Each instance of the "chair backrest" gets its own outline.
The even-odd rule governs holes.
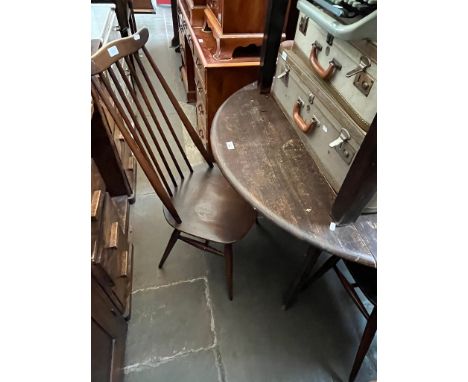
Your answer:
[[[157,194],[176,222],[180,224],[181,220],[171,200],[173,193],[170,182],[175,189],[179,186],[173,172],[180,175],[180,180],[184,180],[184,167],[193,172],[192,166],[177,136],[140,56],[145,57],[156,76],[196,147],[209,166],[213,168],[213,161],[195,130],[182,109],[145,45],[149,37],[148,29],[144,28],[131,36],[113,41],[99,49],[91,58],[91,88],[94,105],[100,109],[104,107],[108,110],[121,133]],[[155,101],[170,134],[166,134],[157,117],[155,109],[151,103],[151,98]],[[131,75],[129,79],[122,64],[123,58]],[[171,143],[176,146],[178,150],[172,150]],[[153,151],[152,143],[158,155]],[[175,158],[180,155],[182,160]]]

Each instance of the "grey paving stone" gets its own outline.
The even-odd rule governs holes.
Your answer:
[[[206,257],[209,269],[208,278],[212,297],[218,342],[228,382],[266,381],[295,381],[347,380],[365,323],[362,317],[340,284],[334,273],[329,273],[301,295],[295,305],[286,312],[281,309],[282,296],[300,267],[307,247],[264,219],[260,219],[261,227],[255,226],[245,239],[234,246],[234,301],[229,301],[225,296],[223,272],[219,272],[218,258]],[[358,377],[357,381],[368,381],[376,377],[375,364],[366,360]],[[374,344],[368,356],[371,360],[377,349]]]
[[[186,355],[166,363],[160,365],[154,368],[144,368],[139,371],[130,372],[124,376],[124,382],[218,382],[218,374],[215,361],[215,357],[212,350],[208,350]]]
[[[139,195],[136,202],[131,209],[131,224],[133,228],[134,258],[133,283],[133,290],[152,286],[163,285],[176,281],[191,279],[206,275],[206,255],[201,251],[181,241],[176,243],[162,269],[158,269],[158,264],[172,232],[172,228],[166,221],[162,212],[162,204],[155,194]]]
[[[132,317],[129,323],[127,338],[125,366],[129,366],[141,363],[156,363],[165,357],[169,357],[192,350],[206,348],[212,345],[214,341],[214,335],[211,329],[211,315],[205,295],[205,283],[202,279],[191,282],[186,282],[175,285],[140,292],[133,295],[132,308]]]

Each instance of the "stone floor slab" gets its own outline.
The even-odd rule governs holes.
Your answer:
[[[281,310],[282,296],[301,267],[307,245],[301,243],[262,217],[259,224],[253,228],[246,238],[234,246],[234,298],[232,302],[227,299],[223,288],[224,276],[219,270],[218,258],[206,257],[209,269],[208,277],[212,298],[219,346],[228,382],[296,382],[301,381],[346,380],[365,325],[365,321],[342,287],[334,273],[330,272],[301,295],[296,303],[287,311]],[[368,381],[376,377],[375,363],[366,360],[356,381]],[[367,358],[375,357],[376,348],[374,343]]]
[[[126,357],[125,364],[127,368],[137,364],[156,364],[166,357],[171,357],[192,350],[198,350],[204,348],[208,348],[214,344],[214,334],[211,329],[211,311],[207,304],[206,291],[206,283],[202,278],[189,282],[181,282],[168,286],[155,289],[149,289],[134,293],[132,303],[132,317],[129,323],[126,347]]]
[[[206,275],[206,256],[199,250],[178,240],[161,270],[157,267],[173,229],[166,221],[162,212],[162,204],[155,194],[139,195],[131,211],[131,218],[133,230],[133,240],[135,251],[133,281],[133,290],[159,285],[164,285],[175,281],[191,279]]]
[[[157,367],[141,368],[140,370],[131,372],[124,376],[124,382],[198,382],[219,382],[215,358],[212,350],[207,350],[182,356],[166,363],[162,364]]]

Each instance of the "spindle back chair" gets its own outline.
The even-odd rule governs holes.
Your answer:
[[[233,291],[232,273],[233,263],[232,244],[241,239],[249,231],[255,220],[255,212],[237,193],[229,184],[218,169],[177,100],[145,45],[149,38],[148,30],[144,28],[131,36],[110,42],[98,50],[91,58],[91,89],[94,103],[100,107],[104,106],[108,110],[143,171],[163,204],[163,209],[166,220],[174,229],[158,267],[162,267],[175,243],[179,239],[203,250],[225,257],[225,265],[229,298],[232,299]],[[191,139],[206,163],[195,166],[190,162],[162,103],[143,60],[146,60],[158,80]],[[151,99],[154,101],[167,127],[166,132],[159,120]],[[210,241],[224,244],[224,251],[219,250],[210,245]],[[132,79],[129,79],[122,64],[122,58],[127,66]]]
[[[367,321],[353,364],[348,381],[353,382],[357,375],[377,330],[377,269],[364,266],[360,264],[344,260],[336,256],[331,256],[324,262],[322,266],[303,283],[300,290],[304,290],[330,270],[333,269],[347,292],[359,310],[363,315]],[[358,287],[373,306],[370,315],[362,300],[356,292]],[[337,265],[341,260],[353,278],[355,283],[350,282]]]

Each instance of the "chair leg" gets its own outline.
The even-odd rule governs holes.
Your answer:
[[[364,315],[367,320],[370,318],[369,314],[366,309],[363,303],[357,294],[354,288],[339,269],[338,268],[337,266],[334,266],[334,270],[346,291],[353,301],[362,314]]]
[[[227,244],[224,246],[225,268],[226,277],[229,299],[232,300],[233,298],[233,257],[232,244]]]
[[[353,382],[356,377],[359,370],[366,354],[374,337],[375,333],[377,329],[377,306],[375,306],[368,320],[360,343],[353,365],[349,378],[349,382]]]
[[[170,253],[178,238],[179,238],[180,233],[181,232],[175,229],[174,229],[173,233],[172,233],[166,248],[162,257],[159,263],[159,266],[157,266],[161,269]]]

